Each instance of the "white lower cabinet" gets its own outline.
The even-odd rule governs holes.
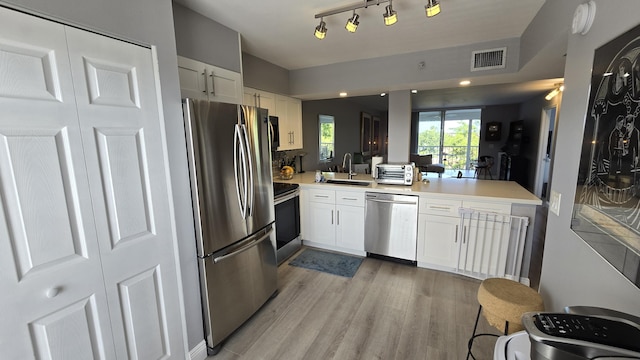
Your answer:
[[[456,269],[459,247],[459,226],[460,222],[459,218],[421,214],[419,214],[419,218],[417,252],[417,261],[420,263],[426,263],[451,269]]]
[[[442,268],[446,270],[456,270],[460,243],[460,227],[459,209],[462,205],[462,201],[438,200],[420,198],[417,252],[417,257],[418,265],[426,267],[438,268]]]
[[[364,207],[341,205],[336,205],[336,246],[343,248],[351,249],[360,251],[364,251]]]
[[[309,203],[308,212],[309,220],[308,222],[309,228],[306,233],[308,237],[306,240],[329,245],[335,245],[335,204],[316,202],[313,201]]]
[[[304,206],[302,227],[303,239],[308,245],[362,255],[364,254],[364,193],[360,192],[339,191],[319,189],[303,190],[303,202]]]
[[[484,278],[492,276],[504,276],[507,260],[510,237],[510,204],[442,199],[420,198],[420,207],[417,252],[418,266],[442,270],[452,271],[478,278]],[[460,216],[460,208],[470,211],[465,215]]]

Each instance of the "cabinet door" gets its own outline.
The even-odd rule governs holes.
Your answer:
[[[244,87],[243,94],[243,105],[252,106],[257,106],[257,94],[255,89]]]
[[[364,251],[364,207],[352,206],[336,205],[336,246],[343,248]]]
[[[309,202],[307,217],[308,230],[307,234],[308,238],[304,240],[332,245],[335,245],[335,205],[327,203]]]
[[[156,72],[150,49],[72,28],[66,26],[66,32],[88,180],[96,229],[94,235],[98,240],[117,358],[136,358],[140,359],[181,358],[184,354],[183,332],[176,261],[176,243],[169,192],[167,161],[163,124],[157,100]]]
[[[276,107],[275,94],[267,92],[261,91],[257,91],[257,106],[268,110],[268,114],[272,116],[278,116],[276,111]]]
[[[243,100],[243,94],[242,77],[240,73],[217,67],[211,65],[207,65],[207,89],[209,96],[209,100],[228,103],[242,104]]]
[[[303,148],[302,116],[301,100],[293,98],[288,98],[287,116],[290,130],[292,134],[291,145],[292,149],[299,149]]]
[[[455,269],[458,257],[459,241],[459,218],[432,215],[420,214],[419,217],[417,255],[417,261]]]
[[[0,130],[0,310],[0,359],[116,359],[93,215],[68,54],[65,34],[63,25],[0,7]]]
[[[280,140],[280,145],[278,150],[289,150],[303,148],[302,130],[301,101],[298,99],[288,97],[280,95],[276,95],[276,112],[279,118]]]
[[[178,67],[181,95],[183,98],[208,99],[207,86],[205,81],[207,77],[207,65],[203,63],[190,59],[184,57],[178,56]]]

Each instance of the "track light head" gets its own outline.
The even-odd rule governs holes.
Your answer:
[[[391,1],[390,4],[386,6],[386,11],[383,15],[385,25],[388,26],[395,24],[397,21],[397,13],[394,9],[393,11]]]
[[[564,91],[564,84],[562,83],[558,83],[560,84],[555,84],[555,88],[548,93],[545,97],[545,101],[546,99],[548,101],[552,99],[561,92]]]
[[[325,38],[327,30],[326,25],[322,18],[320,22],[320,23],[315,29],[315,34],[314,32],[315,37],[321,40]]]
[[[352,17],[348,20],[345,26],[346,30],[352,33],[356,32],[356,31],[359,24],[358,18],[359,20],[359,15],[355,13],[354,9]]]
[[[439,1],[437,0],[428,0],[428,2],[425,8],[426,15],[427,17],[431,17],[435,16],[439,14],[441,10]]]

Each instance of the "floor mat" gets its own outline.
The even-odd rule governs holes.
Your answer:
[[[346,255],[327,252],[311,249],[305,249],[304,251],[289,263],[289,265],[300,267],[332,274],[345,277],[353,277],[356,273],[363,260],[363,258]]]

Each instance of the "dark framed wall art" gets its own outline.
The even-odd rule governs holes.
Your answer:
[[[640,33],[640,25],[595,50],[588,107],[586,114],[584,133],[571,229],[635,285],[640,288],[640,134],[640,124]]]
[[[502,124],[499,122],[487,122],[485,128],[485,141],[500,141],[501,139],[501,130]]]

